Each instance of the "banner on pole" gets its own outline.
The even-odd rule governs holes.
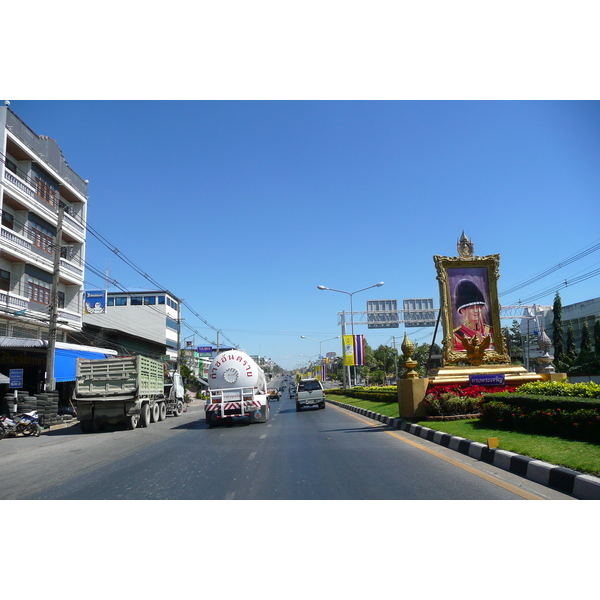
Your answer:
[[[346,335],[344,338],[344,366],[360,366],[364,365],[364,335]]]
[[[354,366],[354,336],[350,335],[344,335],[343,339],[344,343],[344,366]]]
[[[359,366],[364,365],[364,335],[354,335],[354,356],[355,360],[354,365]]]

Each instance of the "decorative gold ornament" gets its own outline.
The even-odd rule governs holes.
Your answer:
[[[407,372],[404,376],[405,379],[410,379],[419,377],[418,373],[414,370],[418,363],[417,361],[412,359],[412,354],[414,350],[414,344],[410,341],[405,331],[403,341],[401,345],[401,348],[403,355],[405,358],[404,362],[402,363],[407,370]]]
[[[473,255],[474,247],[471,240],[467,238],[463,230],[461,237],[457,243],[458,254],[463,258],[471,258]]]
[[[466,337],[462,339],[462,344],[466,351],[467,355],[467,359],[470,364],[474,366],[480,366],[485,360],[485,351],[490,346],[491,340],[489,335],[482,340],[480,340],[476,334],[471,338]]]

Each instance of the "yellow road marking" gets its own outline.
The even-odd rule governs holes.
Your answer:
[[[525,499],[532,500],[544,500],[541,496],[535,494],[524,490],[501,480],[492,475],[481,471],[427,447],[421,444],[406,438],[393,431],[386,430],[385,433],[397,439],[459,468],[498,486]],[[374,428],[385,426],[379,422],[375,423],[354,413],[342,408],[329,404],[335,409],[341,411],[358,420]]]

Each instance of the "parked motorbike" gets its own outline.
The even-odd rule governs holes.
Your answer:
[[[32,435],[39,438],[41,431],[38,421],[38,415],[37,411],[32,411],[27,413],[14,415],[12,419],[3,415],[0,419],[0,439],[3,437],[15,437],[20,434],[27,436]]]

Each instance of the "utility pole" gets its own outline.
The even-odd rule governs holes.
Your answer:
[[[62,231],[64,212],[64,208],[59,204],[57,228],[54,244],[54,262],[51,292],[50,314],[47,352],[46,369],[46,391],[55,391],[56,387],[56,383],[54,375],[55,365],[55,353],[57,332],[58,310],[58,292],[60,263],[62,240]]]
[[[176,369],[177,373],[180,373],[181,365],[181,351],[182,353],[181,344],[181,300],[178,299],[177,308],[177,348]]]

